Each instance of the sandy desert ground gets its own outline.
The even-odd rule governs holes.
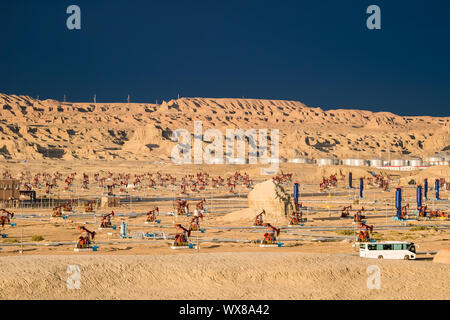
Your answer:
[[[303,211],[308,220],[301,228],[287,228],[289,220],[277,211],[278,202],[270,198],[270,190],[266,190],[267,201],[261,205],[269,209],[264,221],[283,228],[279,237],[285,244],[280,248],[260,248],[257,242],[262,239],[265,229],[251,228],[258,209],[248,199],[251,190],[241,186],[231,196],[225,187],[187,194],[187,198],[198,199],[205,197],[208,212],[200,223],[205,233],[196,232],[191,238],[192,243],[199,243],[199,250],[171,250],[170,245],[174,240],[119,239],[119,230],[97,230],[102,214],[111,212],[111,208],[98,208],[95,216],[83,213],[84,200],[105,191],[92,186],[90,191],[82,191],[79,187],[67,192],[62,187],[54,191],[54,197],[76,199],[74,211],[66,220],[50,218],[53,208],[30,209],[26,207],[14,210],[16,227],[6,226],[3,232],[8,234],[0,253],[1,298],[10,299],[219,299],[449,299],[450,265],[432,262],[434,254],[450,245],[450,222],[445,220],[392,222],[394,188],[382,193],[377,186],[367,186],[364,200],[358,200],[359,189],[347,190],[345,179],[329,192],[320,193],[317,182],[323,176],[339,170],[346,175],[351,171],[356,176],[370,176],[368,168],[334,167],[319,168],[313,165],[281,164],[281,171],[293,173],[293,181],[305,181],[300,189],[300,198],[309,209]],[[162,212],[174,211],[173,198],[180,196],[177,189],[169,187],[150,189],[142,188],[126,190],[126,196],[141,197],[142,201],[122,202],[111,222],[118,227],[122,221],[127,222],[130,236],[145,232],[157,233],[164,232],[168,238],[175,234],[174,223],[188,225],[190,218],[183,216],[160,216],[161,224],[145,224],[145,212],[159,205]],[[367,223],[374,226],[374,237],[379,240],[414,241],[420,254],[416,261],[395,261],[359,258],[352,244],[359,229],[350,218],[340,218],[340,210],[347,204],[366,207]],[[77,161],[46,160],[27,163],[3,163],[2,167],[14,175],[26,168],[31,172],[52,172],[58,169],[81,172],[164,172],[179,177],[185,173],[185,168],[176,165],[162,167],[149,164],[137,167],[125,161],[91,165]],[[415,202],[415,186],[407,188],[409,180],[435,176],[450,177],[447,167],[433,167],[423,171],[395,173],[392,179],[405,186],[404,199],[413,206]],[[257,185],[269,179],[259,174],[260,170],[249,165],[193,167],[192,172],[207,172],[212,176],[221,175],[225,177],[237,171],[249,172]],[[81,225],[95,231],[99,252],[73,252],[74,244],[80,232],[75,228]],[[365,284],[369,275],[366,270],[369,265],[381,267],[381,290],[369,290]],[[67,290],[68,265],[79,265],[82,277],[80,290]],[[444,208],[449,202],[434,202],[430,191],[429,208]],[[289,194],[293,188],[291,182],[283,186]],[[43,241],[33,241],[32,235],[42,235]],[[441,197],[448,200],[450,192],[442,191]],[[21,254],[20,241],[26,244]],[[48,243],[60,243],[54,246],[44,245]],[[241,230],[233,227],[249,227]],[[46,193],[41,189],[38,196]]]
[[[165,255],[115,255],[81,256],[67,255],[55,256],[49,255],[37,256],[11,257],[2,263],[1,273],[0,298],[7,299],[448,299],[450,294],[450,266],[426,261],[371,261],[343,254],[315,254],[296,252],[229,252],[227,253],[212,253]],[[66,282],[68,278],[67,269],[69,265],[79,265],[81,272],[81,289],[67,290]],[[367,267],[373,264],[377,265],[381,272],[381,290],[369,290],[366,284],[368,276]]]
[[[450,179],[450,166],[435,166],[423,170],[393,171],[363,167],[331,166],[319,167],[312,164],[281,163],[279,174],[293,174],[288,181],[275,185],[271,176],[261,175],[261,165],[173,165],[168,158],[175,143],[169,138],[174,129],[185,128],[192,132],[193,120],[202,121],[204,128],[280,128],[280,155],[284,158],[329,156],[367,158],[406,158],[412,156],[423,157],[450,150],[450,118],[409,117],[355,110],[323,110],[306,106],[299,102],[270,100],[183,98],[159,104],[116,104],[64,103],[53,100],[40,101],[29,97],[0,94],[1,111],[0,128],[0,173],[28,183],[38,176],[33,188],[37,193],[38,202],[31,206],[28,200],[6,208],[16,214],[12,220],[16,225],[7,225],[0,231],[8,236],[0,239],[0,299],[349,299],[450,299],[450,264],[433,262],[433,255],[450,246],[450,219],[393,221],[396,185],[403,188],[403,201],[410,204],[409,213],[415,215],[416,185],[429,178],[428,210],[439,210],[449,214],[450,192],[445,184],[441,191],[441,201],[434,201],[434,178]],[[398,240],[415,242],[419,255],[416,261],[395,261],[360,258],[354,243],[360,227],[349,217],[341,218],[341,209],[352,204],[351,216],[364,206],[367,224],[375,226],[371,237],[377,240]],[[175,198],[187,198],[192,209],[204,197],[207,211],[200,225],[204,232],[194,231],[189,241],[198,245],[198,249],[171,250],[176,222],[188,226],[193,216],[171,215],[175,208]],[[284,245],[278,248],[262,248],[258,245],[267,229],[253,226],[254,218],[263,209],[267,210],[263,220],[281,228],[279,239]],[[125,174],[130,174],[130,184],[137,174],[143,178],[135,187],[114,188],[113,192],[121,202],[111,209],[98,206],[113,178],[121,183]],[[307,220],[302,226],[288,227],[294,181],[300,182],[300,197]],[[96,232],[95,243],[100,249],[96,252],[73,252],[80,225]],[[210,183],[203,189],[180,194],[180,180],[190,174],[195,181],[197,174],[207,175]],[[226,184],[212,187],[211,178],[232,178],[237,171],[242,176],[248,174],[253,183],[250,188],[239,180],[231,193]],[[381,290],[369,290],[366,286],[368,265],[377,265],[381,271]],[[77,265],[81,271],[81,289],[69,290],[66,286],[68,265]],[[54,205],[73,200],[73,211],[66,213],[67,219],[51,217]],[[115,210],[112,223],[118,229],[98,230],[101,217]],[[337,186],[321,192],[319,182],[333,174],[338,176]],[[146,223],[146,212],[156,207],[160,208],[159,223]],[[372,182],[373,172],[390,181],[387,192]],[[85,204],[92,200],[98,201],[94,213],[84,213]],[[121,222],[127,222],[129,239],[119,238]],[[58,172],[61,177],[48,193],[46,185]],[[77,173],[69,189],[65,190],[64,179],[72,173]],[[365,178],[364,199],[359,198],[359,177]],[[82,188],[83,172],[90,177],[89,187]],[[347,189],[349,172],[353,174],[354,189]],[[105,178],[105,185],[94,180],[95,174]],[[177,180],[159,183],[167,175]],[[150,176],[158,182],[149,186]]]

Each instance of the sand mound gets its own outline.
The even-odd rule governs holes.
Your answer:
[[[449,266],[421,261],[376,261],[345,255],[311,254],[279,252],[265,252],[263,253],[212,253],[139,256],[129,255],[119,256],[97,255],[86,255],[5,257],[1,258],[0,279],[0,298],[5,299],[364,299],[450,299]],[[368,277],[367,267],[375,263],[381,268],[381,288],[377,290],[369,290],[366,285]],[[71,274],[67,272],[69,265],[77,265],[81,272],[80,290],[68,290],[66,283]]]
[[[450,264],[450,247],[449,247],[439,251],[433,259],[433,262],[437,263],[441,263]]]
[[[290,196],[281,185],[277,184],[272,178],[262,183],[256,184],[254,188],[248,195],[248,201],[249,207],[257,211],[266,210],[267,217],[273,217],[288,216],[292,211],[291,198]]]
[[[352,175],[353,179],[358,179],[361,177],[369,177],[373,176],[368,172],[370,171],[374,171],[370,168],[353,167],[347,166],[325,166],[323,167],[319,167],[318,170],[317,175],[316,175],[319,180],[315,180],[320,182],[322,177],[328,177],[333,174],[335,174],[339,177],[340,177],[340,173],[344,174],[346,176],[345,180],[347,184],[349,172],[352,172]]]
[[[425,178],[428,178],[429,187],[434,187],[434,178],[445,178],[446,180],[450,178],[450,166],[433,166],[422,170],[418,170],[414,171],[407,177],[401,178],[401,183],[406,184],[413,179],[417,184],[423,184]]]
[[[281,185],[278,184],[272,179],[255,185],[253,190],[248,195],[248,202],[249,208],[231,213],[222,218],[226,222],[246,221],[247,222],[254,221],[256,215],[265,210],[266,214],[263,216],[263,220],[267,222],[272,223],[283,221],[290,215],[293,209],[290,196]]]

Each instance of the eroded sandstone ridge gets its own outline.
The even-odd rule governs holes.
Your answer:
[[[424,156],[450,150],[450,117],[405,117],[386,112],[377,112],[342,109],[325,111],[320,108],[312,108],[295,101],[247,99],[182,98],[160,104],[122,103],[71,103],[52,100],[38,100],[25,96],[0,94],[0,159],[35,159],[50,158],[73,159],[118,159],[168,161],[175,143],[169,139],[173,130],[185,128],[193,132],[193,121],[202,121],[204,130],[211,128],[221,129],[225,133],[226,128],[280,129],[280,156],[286,159],[301,157],[315,158],[334,155],[340,158],[349,157],[386,157],[388,153],[395,157]]]

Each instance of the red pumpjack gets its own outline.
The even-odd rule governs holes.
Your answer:
[[[273,226],[269,223],[265,223],[264,226],[268,228],[272,232],[266,232],[264,235],[264,239],[262,243],[263,244],[265,245],[270,244],[276,244],[277,240],[277,236],[279,236],[281,229]]]
[[[174,238],[174,242],[173,246],[178,246],[176,247],[183,246],[187,246],[189,245],[188,241],[188,237],[189,237],[191,233],[191,229],[189,229],[189,230],[185,228],[180,224],[176,224],[175,226],[177,229],[177,233]]]
[[[114,211],[112,211],[112,212],[103,216],[102,219],[100,226],[100,228],[112,228],[111,220],[111,216],[114,216]]]
[[[255,226],[263,226],[263,220],[262,215],[265,215],[265,210],[264,210],[259,214],[255,217],[254,227]]]
[[[85,234],[80,235],[78,239],[77,246],[78,249],[84,249],[91,248],[92,241],[94,240],[96,232],[88,230],[87,228],[83,226],[79,226],[78,228],[81,232],[85,232]]]

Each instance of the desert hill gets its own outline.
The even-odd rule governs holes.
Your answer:
[[[25,96],[0,94],[0,158],[21,160],[50,158],[73,159],[99,159],[160,160],[167,161],[175,144],[169,139],[173,130],[185,128],[192,133],[194,121],[202,121],[203,129],[216,128],[225,132],[225,128],[236,129],[263,128],[280,130],[280,156],[287,159],[304,156],[312,158],[335,155],[339,157],[387,157],[388,151],[392,157],[425,156],[450,149],[450,117],[405,117],[386,112],[373,113],[369,111],[342,109],[325,111],[320,108],[312,108],[295,101],[248,99],[183,98],[158,104],[130,103],[72,103],[53,100],[38,100]]]
[[[215,253],[156,255],[129,255],[113,256],[103,255],[91,256],[57,255],[15,256],[2,258],[3,267],[0,271],[0,298],[5,299],[262,299],[360,299],[364,300],[379,299],[449,299],[449,275],[450,265],[423,261],[403,261],[387,260],[375,262],[382,271],[381,290],[368,290],[367,285],[369,275],[366,268],[375,263],[370,259],[362,260],[358,257],[343,254],[337,255],[290,252],[229,252],[227,253]],[[78,265],[81,271],[81,290],[68,290],[66,283],[70,281],[67,269],[69,265]],[[427,274],[418,281],[419,274]]]

